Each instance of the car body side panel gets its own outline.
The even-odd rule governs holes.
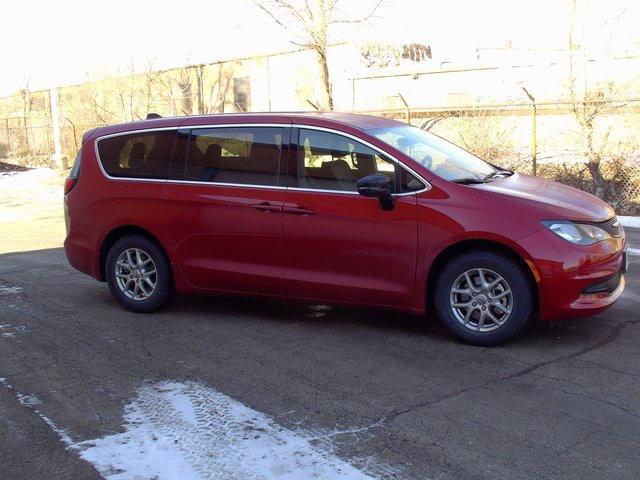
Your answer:
[[[526,260],[531,260],[528,252],[519,245],[518,240],[534,233],[543,228],[541,224],[531,221],[524,209],[511,209],[504,202],[476,191],[471,187],[451,184],[451,188],[443,189],[440,181],[433,181],[431,190],[419,194],[417,199],[418,209],[418,254],[417,261],[415,307],[424,311],[426,299],[428,274],[436,258],[448,247],[469,240],[485,240],[494,242],[512,250]]]
[[[378,199],[346,194],[288,190],[286,196],[285,207],[302,208],[314,213],[307,215],[284,214],[284,232],[287,290],[287,295],[318,301],[334,301],[387,306],[409,309],[413,308],[415,262],[417,245],[416,230],[416,196],[397,197],[395,208],[390,211],[383,210]]]
[[[83,162],[80,177],[76,186],[65,199],[68,210],[68,232],[65,245],[70,262],[73,266],[97,279],[102,280],[100,272],[100,252],[103,241],[111,231],[117,228],[130,226],[140,228],[150,233],[164,246],[171,262],[173,263],[173,252],[166,248],[167,240],[163,231],[163,193],[165,181],[110,179],[104,176],[97,163],[93,141],[89,141],[83,148]]]
[[[166,187],[165,196],[166,204],[163,213],[168,242],[175,254],[176,261],[190,286],[199,289],[280,295],[284,293],[284,278],[282,234],[283,215],[275,211],[263,210],[255,208],[267,204],[280,209],[284,200],[284,189],[230,187],[212,184],[196,184],[168,183]]]

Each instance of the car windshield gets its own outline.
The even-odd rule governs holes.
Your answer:
[[[434,173],[447,180],[455,182],[481,182],[496,173],[496,169],[486,162],[463,149],[435,135],[429,133],[419,128],[407,125],[403,126],[379,128],[368,130],[367,132],[402,152]]]

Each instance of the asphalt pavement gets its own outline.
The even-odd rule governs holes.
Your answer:
[[[595,317],[531,325],[514,340],[493,349],[460,345],[433,320],[381,310],[318,307],[254,299],[179,297],[157,314],[138,315],[122,310],[110,296],[107,286],[69,268],[62,248],[0,254],[0,478],[12,479],[133,478],[123,466],[105,466],[105,460],[84,461],[105,444],[101,438],[131,439],[133,429],[141,425],[144,386],[164,392],[160,386],[173,381],[214,394],[218,406],[204,409],[204,416],[224,407],[230,416],[241,406],[269,425],[259,431],[272,430],[316,444],[324,460],[345,463],[370,477],[455,479],[556,478],[585,480],[599,478],[638,479],[640,470],[640,256],[632,255],[625,293],[611,309]],[[147,434],[156,441],[166,432],[177,446],[183,439],[178,432],[162,428],[164,421],[149,422],[158,428]],[[233,478],[233,474],[217,475],[210,464],[190,465],[210,478]],[[628,230],[630,245],[640,251],[640,231]],[[184,458],[187,463],[200,454],[193,449]],[[199,410],[194,408],[193,421],[199,423]],[[205,454],[219,455],[227,446]],[[205,430],[202,442],[213,441]],[[279,446],[292,441],[278,437]],[[325,432],[313,438],[308,432]],[[247,434],[241,440],[251,446]]]

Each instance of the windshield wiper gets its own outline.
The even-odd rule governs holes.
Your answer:
[[[450,181],[454,183],[463,184],[480,184],[485,183],[484,179],[482,179],[475,177],[466,177],[468,178],[463,178],[451,180]]]
[[[501,172],[498,170],[496,170],[492,172],[483,177],[483,182],[485,182],[493,177],[498,175]]]
[[[514,172],[509,170],[503,169],[493,171],[481,179],[485,182],[490,179],[492,178],[500,175],[500,176],[504,175],[506,177],[513,175]]]
[[[480,184],[485,183],[492,178],[500,175],[509,176],[515,172],[509,170],[503,169],[496,169],[496,170],[481,178],[475,177],[467,177],[451,180],[450,181],[454,183],[463,184]]]

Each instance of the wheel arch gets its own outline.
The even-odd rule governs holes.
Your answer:
[[[155,235],[146,229],[136,225],[121,225],[110,230],[103,239],[101,244],[99,258],[99,281],[106,281],[105,269],[106,259],[109,251],[116,241],[121,238],[128,235],[138,235],[146,238],[155,243],[165,256],[169,265],[172,277],[174,276],[173,268],[171,258],[163,245]]]
[[[523,254],[510,246],[495,240],[483,239],[466,239],[457,242],[446,247],[436,256],[431,264],[427,278],[425,304],[427,309],[433,308],[433,300],[438,277],[443,268],[451,259],[462,254],[475,250],[480,250],[494,252],[509,257],[518,263],[524,271],[530,286],[534,301],[533,311],[537,314],[539,310],[539,298],[538,285],[536,279],[537,274],[533,268],[533,264],[524,257]]]

